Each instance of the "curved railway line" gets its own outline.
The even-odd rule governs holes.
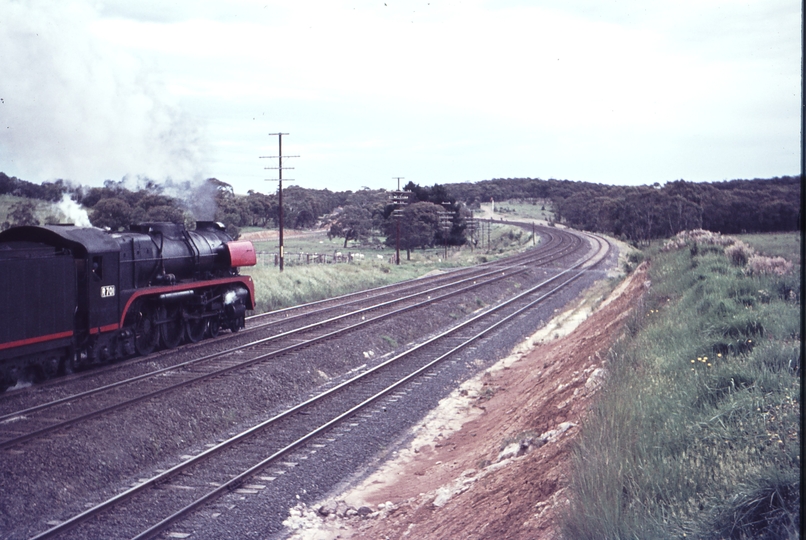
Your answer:
[[[70,517],[51,521],[52,527],[37,534],[34,538],[107,536],[109,524],[114,524],[115,536],[150,539],[211,500],[239,486],[305,444],[315,444],[337,425],[342,425],[392,392],[399,391],[461,350],[487,336],[579,278],[606,255],[609,248],[605,240],[545,228],[542,247],[497,262],[403,283],[252,317],[246,330],[184,349],[195,357],[176,361],[167,353],[48,383],[48,392],[12,392],[0,399],[0,450],[25,448],[45,436],[101,415],[110,415],[139,403],[212,379],[232,376],[241,370],[406,313],[513,278],[526,271],[570,258],[576,259],[566,269],[553,271],[515,296],[485,308],[399,350],[375,365],[365,365],[348,376],[339,377],[315,394],[192,456],[187,456],[167,470],[139,480],[135,485]],[[143,367],[162,363],[152,370]]]
[[[320,336],[305,339],[304,334],[329,328],[329,338],[410,309],[427,305],[523,272],[528,268],[550,263],[579,249],[580,239],[573,235],[559,235],[555,233],[537,250],[512,256],[503,261],[458,270],[429,278],[422,278],[249,317],[248,328],[237,334],[222,335],[215,340],[189,345],[182,350],[192,355],[202,354],[190,360],[177,360],[173,349],[60,379],[54,379],[38,387],[0,394],[0,450],[32,438],[28,435],[11,436],[6,432],[20,432],[23,424],[38,422],[33,416],[67,403],[75,407],[75,401],[138,383],[142,384],[168,372],[185,370],[191,366],[195,368],[239,351],[253,349],[261,352],[261,360],[278,355],[266,352],[269,343],[282,350],[278,343],[289,339],[302,340],[283,352],[305,347],[324,338]],[[380,311],[385,313],[359,323],[350,323],[351,318]],[[229,371],[234,367],[227,366],[221,371],[212,366],[206,378]],[[178,388],[192,382],[185,381],[171,386]],[[214,347],[219,349],[213,354],[207,352]],[[250,365],[251,361],[242,361],[243,367]]]
[[[221,353],[238,350],[238,346],[227,348],[233,341],[244,342],[245,338],[259,332],[271,332],[282,331],[288,324],[293,329],[352,310],[371,310],[374,306],[416,294],[444,284],[454,284],[463,279],[468,280],[486,276],[501,268],[509,272],[551,262],[577,249],[580,241],[577,236],[553,232],[544,232],[546,240],[536,250],[511,256],[502,261],[487,262],[473,267],[456,269],[439,275],[402,282],[251,316],[247,318],[247,328],[236,335],[228,334],[221,335],[214,339],[187,345],[181,350],[190,352],[205,351],[222,344]],[[162,369],[179,363],[172,363],[176,350],[166,349],[145,357],[136,357],[123,362],[47,381],[34,387],[8,391],[0,396],[0,423],[9,418],[14,408],[24,411],[26,403],[30,404],[42,399],[50,399],[55,394],[65,393],[64,399],[68,399],[80,393],[72,390],[83,387],[81,381],[89,380],[88,387],[94,390],[123,381],[133,376],[159,371],[149,367],[158,363]]]

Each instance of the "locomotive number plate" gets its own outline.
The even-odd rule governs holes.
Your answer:
[[[101,289],[101,296],[102,298],[113,297],[115,296],[115,286],[113,285],[109,285],[107,286],[102,286]]]

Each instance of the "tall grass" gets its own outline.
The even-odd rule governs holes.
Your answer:
[[[800,249],[801,235],[797,232],[778,232],[774,233],[744,234],[736,236],[740,239],[751,246],[757,251],[771,257],[784,257],[800,265]]]
[[[292,238],[285,242],[286,262],[283,273],[277,267],[260,265],[242,269],[243,273],[253,277],[256,291],[256,312],[263,312],[340,295],[418,277],[435,270],[440,270],[481,263],[505,256],[533,245],[531,233],[520,228],[502,224],[495,224],[490,235],[490,246],[488,250],[485,237],[485,249],[453,248],[448,249],[448,259],[444,258],[444,249],[439,247],[412,251],[411,260],[406,260],[405,251],[401,252],[401,265],[396,265],[388,262],[394,250],[387,248],[381,251],[368,246],[360,247],[353,246],[342,251],[343,240],[328,240],[324,232],[320,235]],[[295,252],[317,253],[331,253],[335,250],[353,253],[364,253],[366,257],[349,263],[329,264],[293,264]],[[276,242],[261,241],[255,243],[256,249],[269,251],[276,250]]]
[[[424,273],[421,269],[410,266],[394,267],[385,263],[366,262],[359,263],[320,265],[301,265],[287,266],[282,273],[275,267],[256,267],[245,269],[244,273],[251,275],[255,283],[256,295],[256,312],[263,312],[340,295],[356,291],[414,278]]]
[[[586,422],[574,456],[570,504],[563,531],[568,538],[613,539],[680,538],[799,538],[800,434],[800,295],[799,268],[786,275],[748,273],[745,268],[728,260],[723,247],[705,244],[666,252],[650,251],[652,288],[631,318],[625,337],[610,350],[608,387],[600,395]]]

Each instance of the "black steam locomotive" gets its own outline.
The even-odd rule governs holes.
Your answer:
[[[250,241],[234,241],[218,222],[197,222],[195,230],[187,230],[182,224],[164,223],[133,224],[128,232],[114,233],[68,225],[14,227],[0,233],[0,392],[21,380],[38,380],[137,354],[146,355],[159,346],[172,349],[184,341],[196,342],[207,336],[216,336],[223,328],[235,332],[244,326],[245,311],[254,309],[254,287],[250,276],[239,276],[238,267],[254,265],[257,257]]]

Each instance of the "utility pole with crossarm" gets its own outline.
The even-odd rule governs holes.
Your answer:
[[[265,179],[268,181],[278,181],[279,207],[278,218],[279,216],[279,269],[281,273],[284,268],[283,218],[283,198],[282,194],[283,170],[290,169],[294,167],[283,167],[282,142],[282,136],[289,133],[270,133],[271,136],[278,135],[279,149],[277,156],[260,156],[260,158],[278,158],[278,167],[265,167],[265,169],[274,169],[278,170],[278,179]],[[288,158],[300,157],[298,156],[284,156]],[[292,179],[286,179],[286,181],[295,181]]]
[[[398,189],[392,192],[391,201],[395,208],[392,213],[393,218],[396,222],[396,258],[395,256],[396,265],[400,265],[400,222],[404,211],[399,207],[406,205],[408,200],[408,195],[412,192],[401,190],[400,187],[400,181],[404,177],[394,177],[392,178],[397,179]]]

